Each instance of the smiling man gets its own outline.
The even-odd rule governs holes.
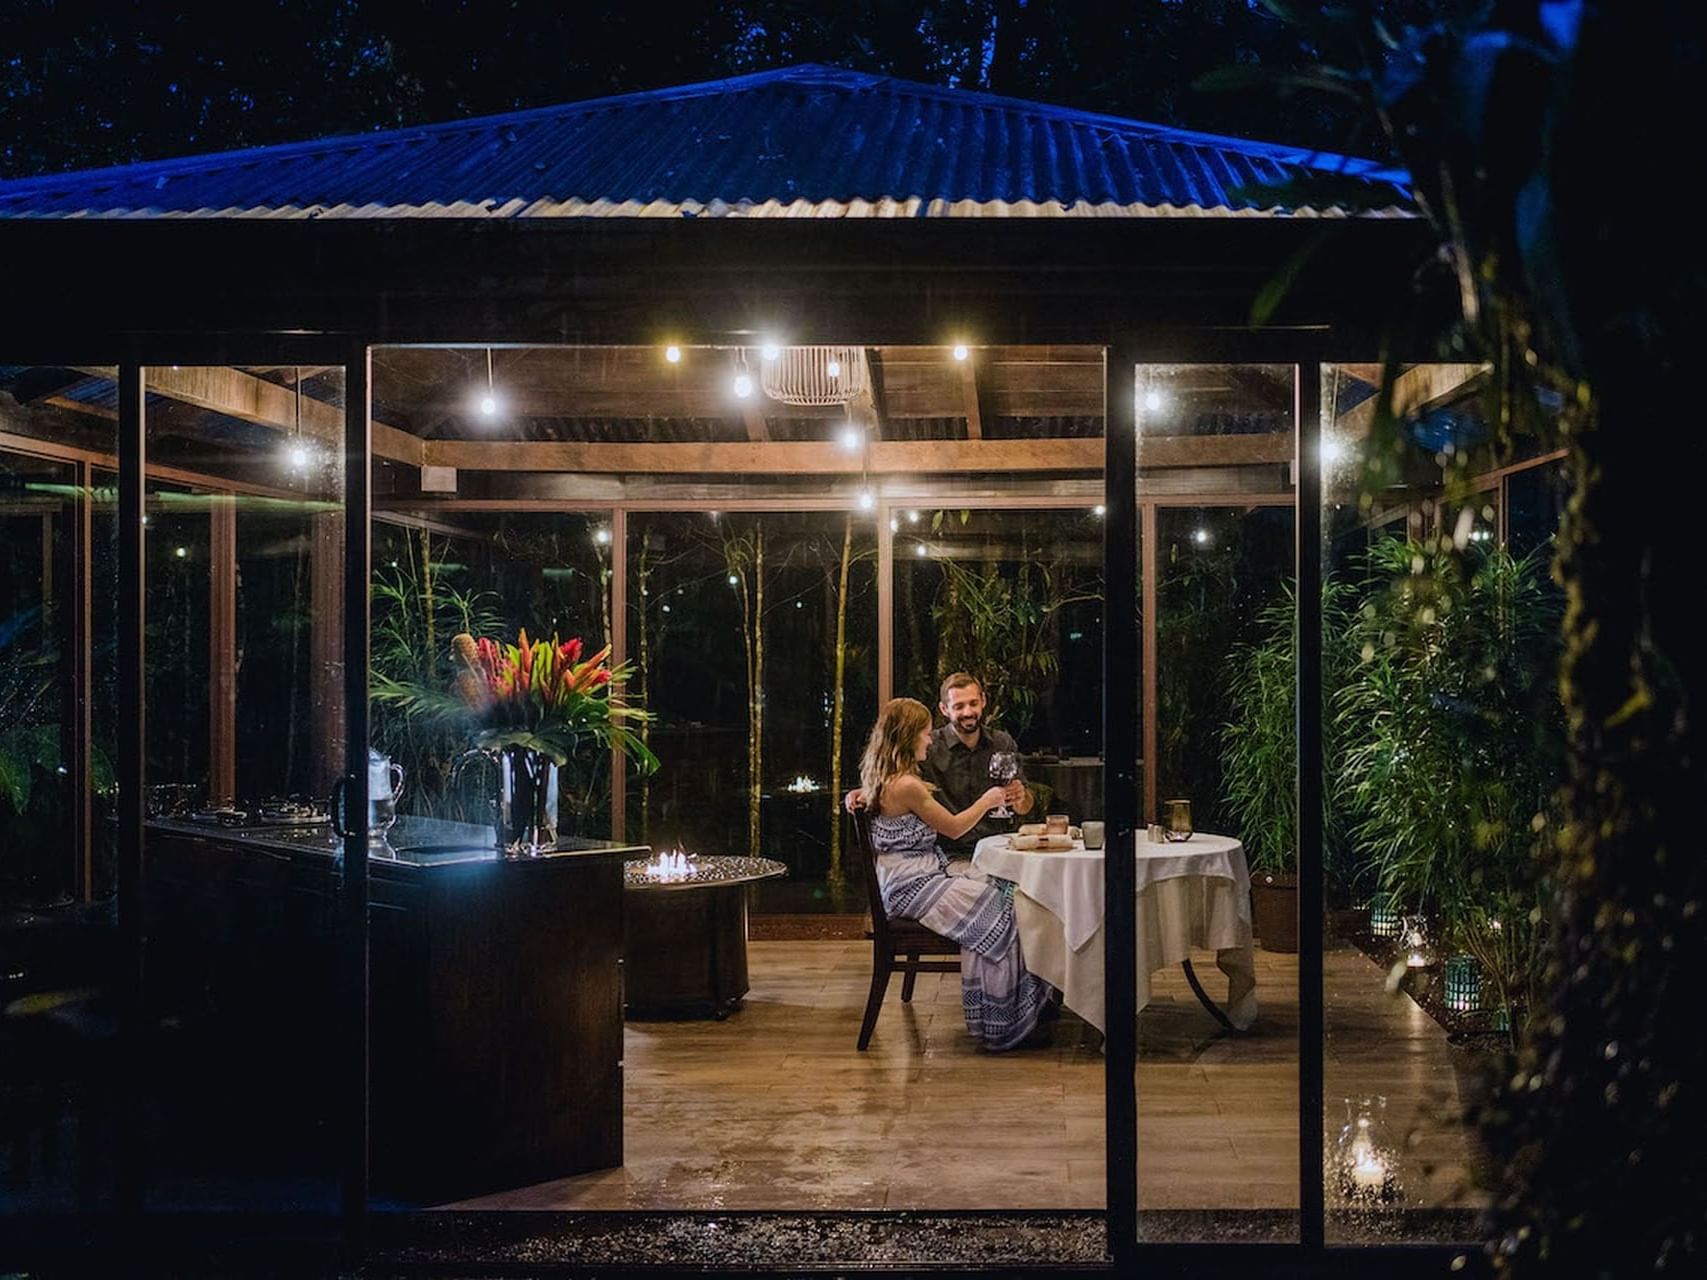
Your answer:
[[[966,672],[954,672],[943,681],[939,693],[939,709],[947,723],[933,731],[926,759],[920,764],[921,777],[938,788],[943,805],[957,811],[966,808],[991,785],[990,758],[997,751],[1018,752],[1012,735],[984,723],[985,699],[978,678]],[[979,838],[1011,829],[1010,820],[987,815],[957,840],[939,837],[939,844],[951,859],[970,858]],[[1036,801],[1022,777],[1006,785],[1006,803],[1017,815],[1029,815]]]

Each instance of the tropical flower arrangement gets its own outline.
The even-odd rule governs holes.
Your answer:
[[[630,675],[629,665],[609,666],[610,645],[584,657],[582,639],[536,641],[522,628],[515,645],[460,633],[451,640],[456,673],[450,693],[378,678],[373,696],[399,706],[407,713],[457,720],[470,728],[473,749],[495,753],[518,749],[541,755],[557,766],[568,764],[581,746],[591,744],[624,752],[646,773],[657,769],[658,760],[632,728],[651,719],[649,712],[620,703],[613,695]]]

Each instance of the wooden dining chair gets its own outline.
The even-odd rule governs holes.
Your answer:
[[[861,1051],[867,1050],[892,973],[903,972],[902,1001],[910,1004],[918,973],[959,973],[959,945],[912,920],[890,920],[884,909],[876,869],[876,855],[872,847],[870,813],[862,810],[854,814],[855,846],[862,862],[871,926],[870,933],[873,945],[871,986],[856,1048]],[[951,959],[925,959],[921,957],[955,957]]]

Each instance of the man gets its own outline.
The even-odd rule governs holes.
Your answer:
[[[937,788],[942,804],[955,813],[968,807],[993,783],[989,770],[991,754],[1000,751],[1017,753],[1017,745],[1009,733],[983,724],[985,701],[978,678],[966,672],[954,672],[943,681],[939,691],[939,710],[947,722],[932,732],[928,753],[918,769],[923,780]],[[939,845],[952,861],[970,860],[978,839],[1010,830],[1008,820],[987,815],[961,837],[951,840],[939,836]],[[1036,801],[1022,777],[1005,785],[1005,803],[1018,815],[1030,814]],[[849,811],[857,810],[864,802],[857,789],[846,797]]]

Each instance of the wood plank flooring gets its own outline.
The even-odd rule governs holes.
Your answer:
[[[964,1031],[957,975],[921,975],[912,1005],[902,1005],[896,977],[868,1052],[854,1049],[870,973],[869,942],[827,940],[751,943],[751,989],[744,1009],[726,1021],[629,1023],[626,1041],[625,1166],[484,1197],[457,1207],[520,1209],[822,1209],[1101,1208],[1104,1201],[1103,1061],[1093,1033],[1069,1014],[1056,1025],[1053,1047],[993,1055],[979,1051]],[[1140,1027],[1140,1178],[1142,1207],[1178,1209],[1296,1208],[1296,957],[1256,952],[1261,1015],[1251,1034],[1225,1035],[1193,999],[1179,970],[1157,975]],[[1382,973],[1358,952],[1328,953],[1327,1130],[1338,1132],[1346,1096],[1385,1094],[1392,1140],[1405,1144],[1401,1170],[1406,1205],[1444,1207],[1476,1203],[1467,1185],[1471,1146],[1458,1118],[1458,1091],[1443,1032],[1406,997],[1385,994]],[[1210,955],[1196,963],[1212,997],[1226,989]]]

